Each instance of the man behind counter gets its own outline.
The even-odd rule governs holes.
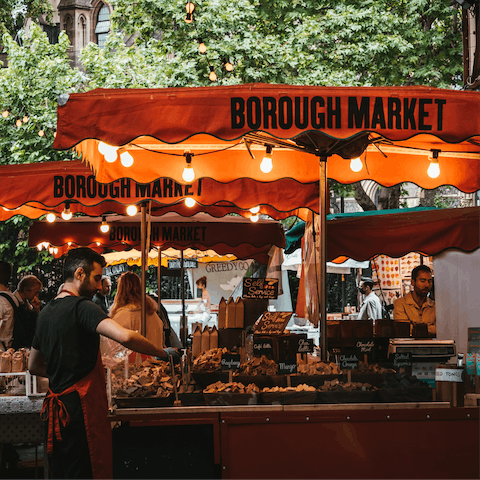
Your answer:
[[[429,335],[436,335],[436,318],[435,303],[428,295],[432,288],[432,273],[430,268],[425,265],[419,265],[412,270],[411,275],[411,283],[413,290],[402,298],[397,299],[394,303],[394,310],[393,312],[394,320],[403,321],[407,320],[414,324],[427,324]]]
[[[359,291],[365,296],[364,302],[362,304],[358,315],[356,320],[373,320],[382,319],[382,307],[381,302],[379,298],[373,291],[373,279],[366,277],[362,277],[359,287]]]

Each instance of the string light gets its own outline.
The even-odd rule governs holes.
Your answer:
[[[250,220],[254,223],[258,222],[259,218],[259,215],[252,215],[250,218]]]
[[[44,132],[42,129],[40,131],[39,129],[38,135],[41,137],[43,137],[45,133]]]
[[[19,119],[17,119],[16,122],[16,126],[19,127],[22,125],[22,121]]]
[[[430,164],[427,170],[427,173],[429,177],[433,179],[438,177],[440,175],[439,156],[439,150],[432,150],[432,156],[427,157],[430,161]]]
[[[212,66],[209,67],[210,70],[209,79],[213,82],[217,80],[217,76],[214,70],[214,67]]]
[[[110,228],[106,221],[106,217],[104,216],[102,216],[102,225],[101,223],[100,229],[102,233],[106,233],[108,232]]]
[[[202,38],[200,38],[198,39],[199,43],[199,52],[203,54],[204,53],[206,52],[207,48],[205,44],[204,43]]]
[[[43,247],[43,245],[44,244],[40,243],[35,247],[39,250],[37,251],[41,251]]]
[[[9,115],[9,110],[4,110],[2,113],[2,117],[5,118],[7,118]]]
[[[261,207],[258,206],[251,208],[250,211],[252,214],[258,214],[260,210],[260,208]]]
[[[121,163],[124,167],[128,168],[132,166],[134,162],[134,159],[132,155],[124,148],[123,148],[119,150],[120,154],[120,159]]]
[[[98,147],[98,151],[103,155],[105,159],[108,163],[112,163],[116,161],[117,157],[117,153],[118,147],[117,147],[107,144],[103,142],[99,142]]]
[[[131,205],[129,206],[128,206],[126,211],[129,216],[133,216],[137,214],[138,210],[136,206],[137,205]]]
[[[186,165],[183,171],[182,176],[183,180],[188,183],[194,182],[193,181],[195,177],[195,173],[193,168],[191,164],[192,158],[192,154],[190,153],[185,153],[186,159]]]
[[[353,172],[359,172],[362,170],[363,166],[363,164],[360,158],[358,157],[350,160],[350,167]]]
[[[71,219],[73,215],[71,211],[70,210],[70,206],[69,202],[65,202],[65,207],[61,215],[63,219],[67,221]]]
[[[271,172],[273,167],[272,158],[272,147],[268,145],[266,148],[266,152],[260,165],[260,168],[263,173],[269,173]]]
[[[233,67],[234,68],[232,64],[228,61],[225,63],[225,67],[226,71],[230,72],[233,71]]]
[[[50,214],[47,214],[46,218],[47,222],[51,223],[55,222],[56,218],[56,215],[52,213],[48,213]]]
[[[185,6],[187,14],[186,13],[185,22],[188,23],[192,23],[193,17],[193,12],[195,9],[195,5],[191,2],[187,2]]]
[[[24,116],[22,120],[24,122],[22,123],[27,123],[29,119],[29,118],[28,116]]]
[[[192,197],[186,197],[184,201],[185,205],[189,208],[191,208],[195,206],[196,202]]]
[[[49,243],[47,242],[43,242],[43,247],[46,249],[48,249],[49,245]]]

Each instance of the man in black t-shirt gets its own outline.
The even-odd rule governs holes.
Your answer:
[[[46,422],[46,445],[51,473],[50,478],[112,478],[111,428],[107,416],[107,403],[104,371],[99,350],[100,334],[112,339],[134,351],[167,359],[171,356],[178,361],[179,355],[175,349],[159,349],[140,334],[124,328],[108,317],[91,299],[101,285],[102,272],[105,262],[101,255],[88,248],[79,248],[68,251],[64,265],[64,285],[58,296],[40,312],[29,358],[29,369],[32,374],[49,377],[50,386],[42,411],[42,417]]]

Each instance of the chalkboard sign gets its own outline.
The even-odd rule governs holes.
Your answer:
[[[198,260],[196,259],[183,259],[183,264],[184,268],[198,268]],[[168,268],[171,269],[180,269],[182,264],[181,259],[169,259],[168,262]]]
[[[221,361],[221,369],[224,370],[234,370],[239,368],[241,363],[239,354],[222,354]]]
[[[273,352],[273,340],[270,338],[263,337],[259,338],[254,337],[254,341],[253,345],[254,355],[259,357],[263,355],[270,356]]]
[[[278,279],[254,278],[243,278],[243,293],[241,297],[251,299],[277,299],[278,295]]]
[[[412,353],[394,353],[393,359],[394,361],[394,367],[405,367],[412,366]]]
[[[262,316],[255,324],[254,330],[256,334],[279,334],[283,333],[284,329],[293,313],[294,312],[270,312],[266,311]]]
[[[300,338],[298,341],[298,348],[297,352],[300,353],[309,353],[313,352],[314,348],[314,343],[313,339],[308,339]]]
[[[278,372],[280,375],[285,374],[287,375],[297,373],[297,366],[296,362],[279,362],[278,366],[279,364]]]
[[[109,266],[104,268],[102,273],[106,276],[118,275],[124,272],[126,272],[130,269],[126,263],[121,263],[123,264],[118,264]]]
[[[342,354],[339,356],[340,368],[349,370],[348,369],[352,370],[354,369],[358,369],[358,366],[359,360],[357,356],[353,354]]]
[[[357,355],[361,355],[373,353],[375,350],[375,341],[371,339],[358,339],[356,343],[356,351]]]

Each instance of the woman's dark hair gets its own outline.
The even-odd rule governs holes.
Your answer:
[[[198,285],[200,283],[204,284],[206,289],[207,285],[207,280],[206,276],[204,276],[200,278],[196,281],[196,285]]]
[[[68,251],[65,258],[63,270],[63,278],[65,282],[73,280],[75,272],[78,268],[83,268],[87,276],[89,276],[94,267],[94,263],[98,263],[103,269],[106,265],[106,262],[102,255],[87,247],[80,247]]]

